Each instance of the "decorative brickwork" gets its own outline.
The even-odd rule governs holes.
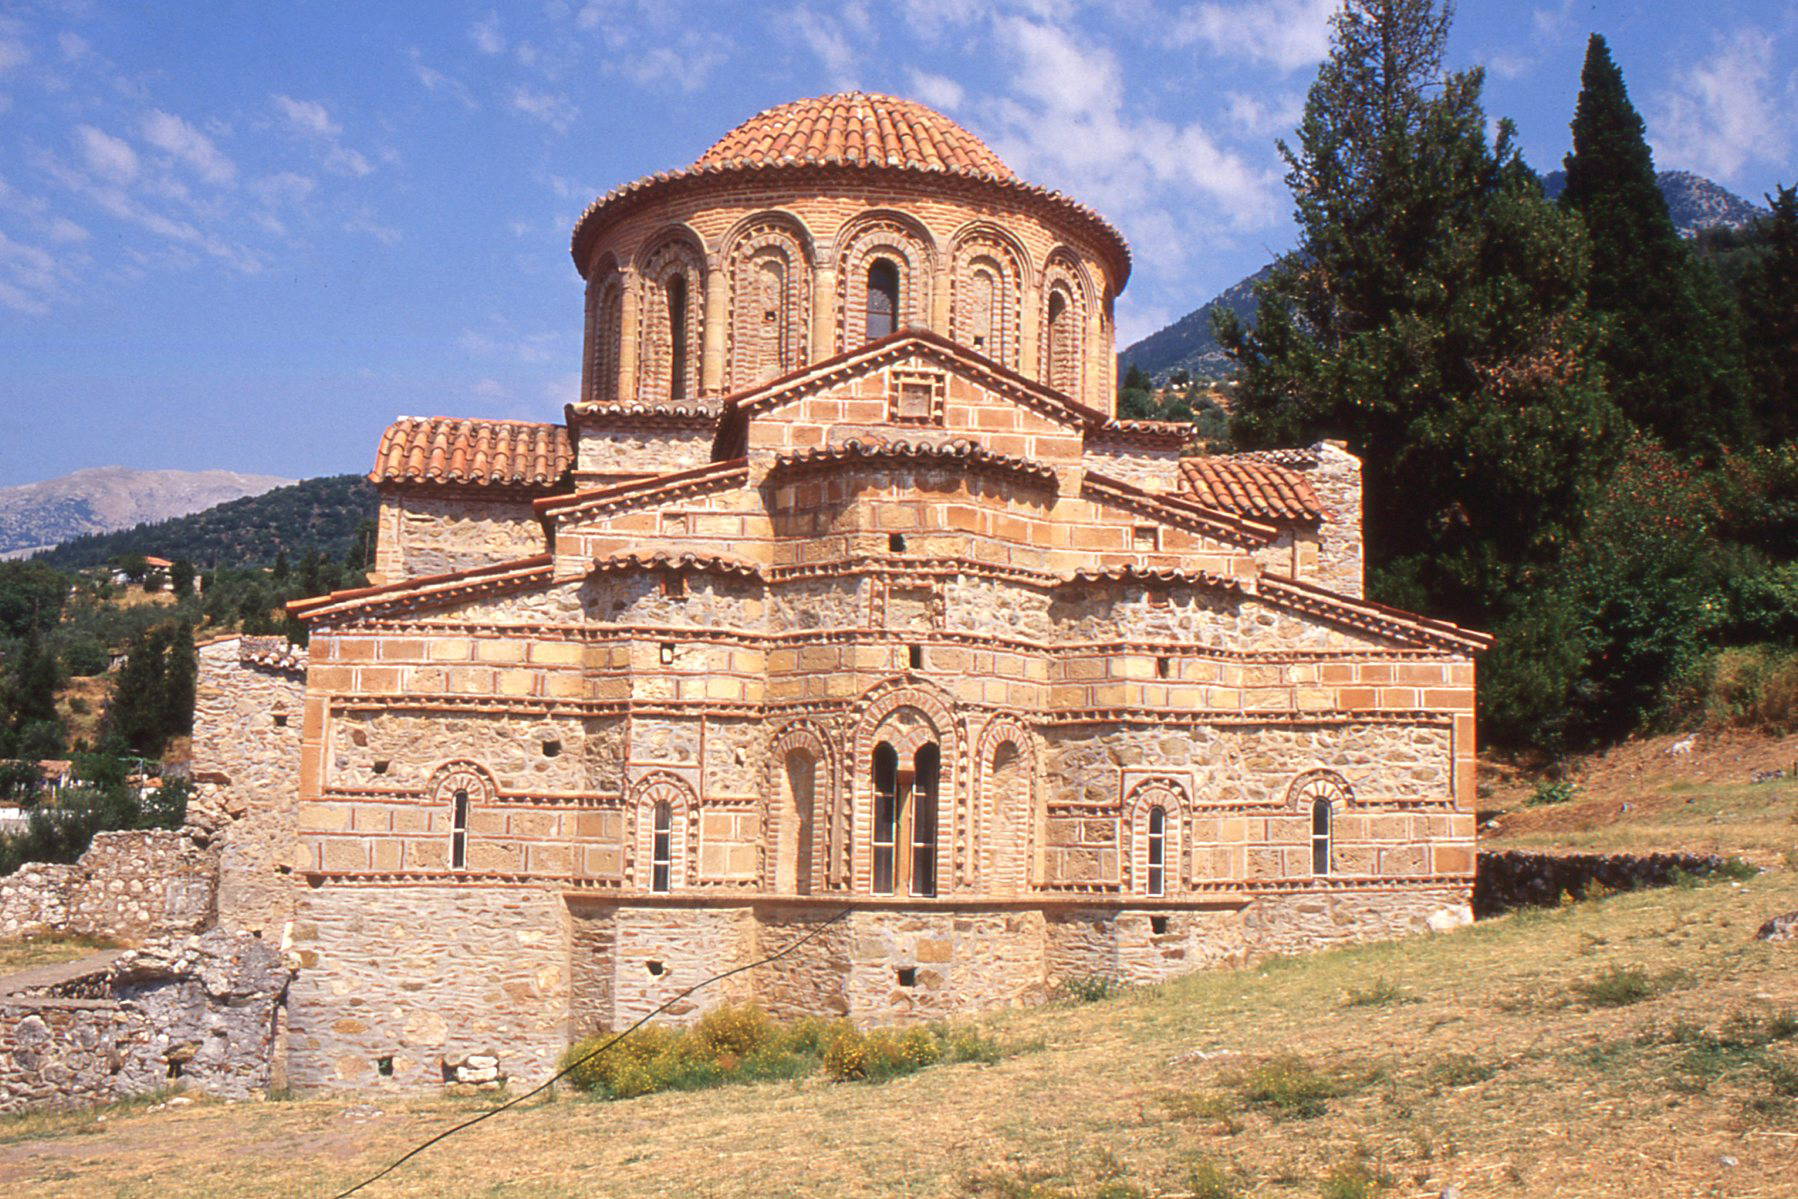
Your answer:
[[[1286,454],[1183,461],[1184,427],[1113,418],[1110,304],[1128,269],[1114,232],[997,169],[950,121],[852,95],[774,109],[725,139],[701,164],[602,199],[576,229],[576,260],[588,282],[585,399],[567,409],[572,470],[556,485],[462,481],[455,496],[391,480],[378,585],[292,604],[312,633],[304,668],[211,648],[202,656],[201,758],[217,762],[228,920],[263,929],[285,920],[306,967],[293,991],[292,1081],[301,1086],[420,1086],[491,1070],[519,1082],[541,1079],[573,1031],[622,1026],[712,973],[746,963],[850,909],[801,954],[698,995],[671,1014],[681,1020],[728,998],[756,998],[773,1009],[902,1021],[1033,999],[1071,975],[1149,981],[1215,963],[1453,922],[1465,910],[1473,869],[1474,662],[1486,636],[1361,599],[1359,463],[1329,443]],[[299,728],[248,718],[257,702],[298,714]]]

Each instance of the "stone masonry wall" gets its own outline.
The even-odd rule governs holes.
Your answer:
[[[382,496],[375,573],[387,581],[441,574],[529,556],[544,550],[543,530],[533,515],[529,496],[516,500],[479,499],[459,494],[437,496],[389,487]]]
[[[530,1085],[547,1078],[567,1043],[570,1001],[568,908],[554,891],[534,889],[393,885],[325,888],[303,894],[290,939],[301,970],[290,991],[288,1078],[301,1088],[426,1087],[443,1082],[446,1062],[476,1055],[496,1056],[502,1077]]]
[[[30,936],[48,931],[128,941],[201,929],[212,923],[215,911],[217,854],[178,830],[109,831],[97,834],[87,852],[74,864],[28,863],[11,875],[0,877],[0,937]]]
[[[294,870],[300,861],[295,825],[299,765],[304,724],[305,656],[280,638],[225,638],[200,647],[193,738],[193,759],[197,790],[189,805],[189,829],[219,842],[218,919],[223,926],[275,936],[292,913]]]

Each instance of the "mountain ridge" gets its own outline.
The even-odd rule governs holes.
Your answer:
[[[293,479],[219,469],[199,471],[147,470],[113,465],[84,468],[52,479],[0,488],[0,556],[18,557],[55,546],[74,537],[120,530],[196,513],[231,500],[256,495],[293,483]]]

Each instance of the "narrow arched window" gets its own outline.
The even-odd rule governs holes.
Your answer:
[[[671,890],[672,863],[672,808],[668,801],[659,801],[653,809],[652,881],[651,890],[657,892],[667,892]]]
[[[879,894],[889,894],[894,891],[896,847],[899,811],[897,753],[889,743],[881,742],[873,752],[874,817],[871,844],[872,848],[873,890]]]
[[[1331,866],[1332,808],[1329,799],[1319,798],[1312,803],[1312,864],[1313,874],[1319,876],[1329,875]]]
[[[1058,290],[1050,295],[1047,311],[1046,352],[1046,380],[1048,385],[1069,395],[1073,395],[1076,366],[1073,329],[1073,319],[1067,294]]]
[[[468,790],[458,789],[453,793],[452,816],[451,868],[460,870],[465,868],[466,864],[468,811],[469,801]]]
[[[685,276],[677,275],[667,281],[666,288],[667,318],[670,337],[670,398],[682,398],[688,394],[687,361],[687,322],[688,300],[687,282]]]
[[[1165,810],[1159,806],[1151,807],[1148,815],[1147,838],[1147,881],[1149,894],[1158,896],[1164,894],[1165,832]]]
[[[910,818],[910,867],[911,893],[920,896],[933,896],[936,892],[938,797],[938,783],[940,772],[940,752],[936,744],[925,744],[915,753]]]
[[[880,258],[873,261],[868,268],[867,281],[865,340],[872,341],[892,334],[897,328],[900,280],[898,266],[889,259]]]
[[[813,755],[805,750],[796,748],[786,756],[787,807],[783,814],[778,858],[780,867],[779,890],[803,894],[811,892],[812,859],[817,763]]]

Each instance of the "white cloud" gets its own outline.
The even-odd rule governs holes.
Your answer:
[[[507,44],[499,29],[499,18],[497,12],[490,12],[487,16],[471,25],[468,32],[471,41],[479,52],[488,55],[497,55],[503,53]]]
[[[24,42],[22,34],[23,26],[19,21],[0,17],[0,73],[23,65],[30,60],[30,53]]]
[[[66,31],[58,35],[58,46],[65,60],[74,61],[85,57],[92,51],[89,43],[79,35],[70,31]]]
[[[579,116],[578,110],[568,98],[558,94],[537,91],[521,86],[513,88],[508,97],[508,104],[514,110],[544,123],[559,133],[565,133]]]
[[[145,140],[190,166],[205,181],[222,186],[234,183],[237,167],[207,136],[178,116],[159,110],[152,110],[144,119],[141,131]]]
[[[28,315],[42,315],[49,311],[50,304],[62,287],[64,273],[55,257],[43,248],[12,240],[4,232],[0,232],[0,304]]]
[[[49,235],[53,241],[68,243],[78,243],[88,240],[91,236],[88,230],[75,222],[63,216],[58,216],[52,219],[49,228]]]
[[[276,105],[293,129],[307,135],[323,137],[334,137],[342,133],[342,127],[332,120],[324,105],[315,101],[299,100],[289,96],[277,94],[273,98]]]
[[[852,35],[844,20],[825,17],[808,8],[798,10],[791,19],[803,42],[820,60],[833,88],[846,91],[857,86],[856,55]]]
[[[676,45],[659,45],[639,48],[609,64],[634,83],[643,86],[665,86],[671,83],[688,93],[697,92],[705,86],[712,71],[728,59],[729,43],[720,38],[688,33]]]
[[[364,155],[353,149],[334,145],[325,155],[324,166],[335,173],[357,177],[362,177],[372,173],[375,168]]]
[[[1658,165],[1664,168],[1684,168],[1731,181],[1748,162],[1757,160],[1784,166],[1793,141],[1792,102],[1798,98],[1798,72],[1782,83],[1774,78],[1775,46],[1770,35],[1743,28],[1728,38],[1720,38],[1712,54],[1678,74],[1673,91],[1661,99],[1660,116],[1650,127]]]
[[[82,151],[90,169],[116,180],[129,181],[137,175],[139,168],[137,155],[129,144],[90,125],[81,125],[76,129]]]
[[[283,171],[257,180],[247,186],[250,192],[265,205],[272,208],[303,203],[316,189],[316,179],[295,172]]]
[[[1255,96],[1233,91],[1226,98],[1226,115],[1233,126],[1242,133],[1253,136],[1264,136],[1270,134],[1289,134],[1303,117],[1304,97],[1297,93],[1290,93]]]
[[[1326,56],[1329,46],[1329,20],[1341,0],[1251,0],[1247,3],[1228,3],[1206,0],[1183,12],[1172,27],[1172,40],[1177,44],[1203,43],[1220,54],[1267,63],[1288,73],[1314,64]]]
[[[415,77],[426,89],[434,94],[444,94],[453,98],[469,111],[478,110],[480,106],[469,89],[459,80],[425,64],[418,50],[414,49],[410,53]]]
[[[342,227],[345,232],[364,234],[371,237],[385,245],[396,245],[403,237],[398,229],[381,224],[369,213],[364,211],[345,221]]]
[[[953,110],[961,107],[965,99],[965,92],[961,85],[946,76],[914,69],[909,73],[910,93],[924,103],[938,109]]]

